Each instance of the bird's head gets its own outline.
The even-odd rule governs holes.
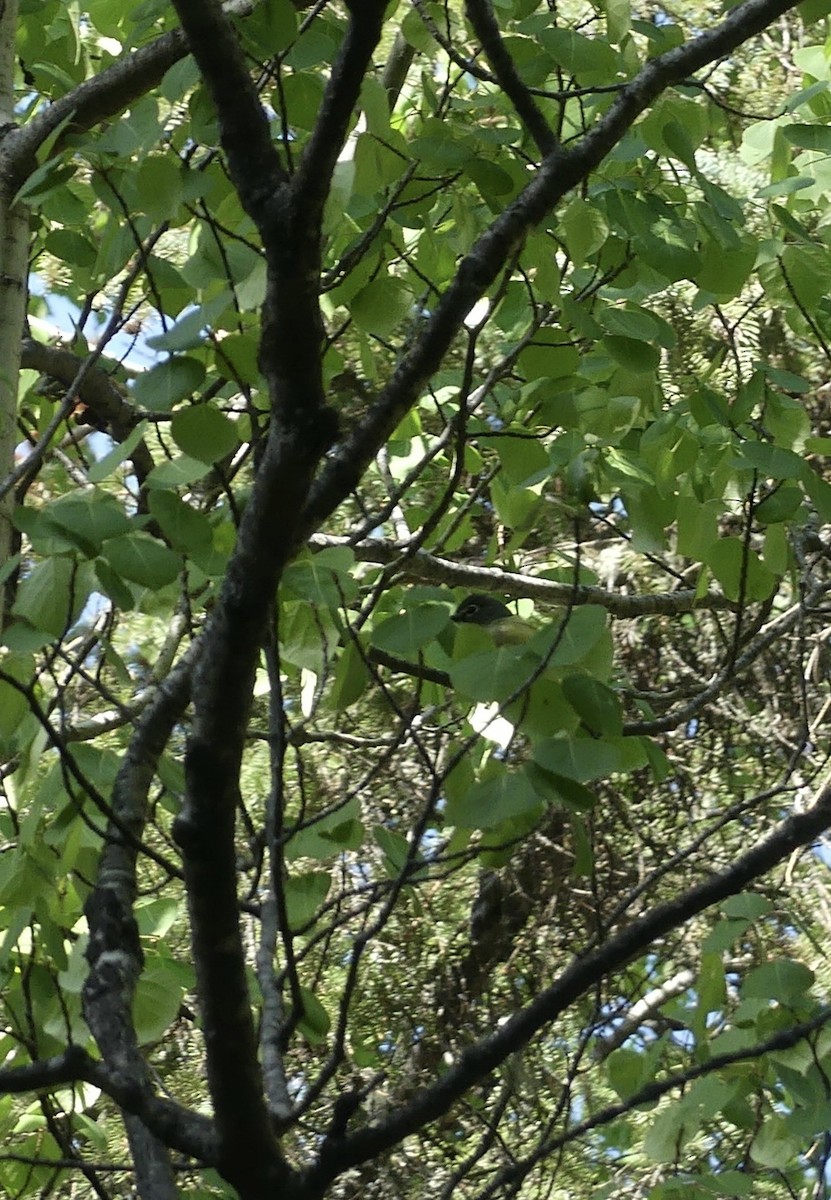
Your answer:
[[[521,644],[529,640],[535,632],[534,628],[521,618],[512,613],[504,603],[491,595],[475,593],[466,597],[458,606],[451,619],[458,624],[472,624],[485,627],[497,645]]]
[[[471,594],[461,601],[452,617],[453,622],[470,624],[487,625],[511,616],[511,612],[503,602],[488,594]]]

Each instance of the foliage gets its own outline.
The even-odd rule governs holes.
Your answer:
[[[295,9],[289,1],[21,2],[0,24],[0,88],[9,119],[0,132],[0,325],[3,501],[9,524],[0,676],[1,1186],[2,1194],[289,1197],[675,1197],[824,1195],[830,1155],[829,933],[826,595],[831,585],[829,214],[829,4],[767,0],[655,10],[625,0],[391,5],[365,0]],[[487,629],[450,619],[469,591],[500,594],[534,627],[523,645],[496,646]],[[27,265],[31,268],[25,336],[19,340]]]

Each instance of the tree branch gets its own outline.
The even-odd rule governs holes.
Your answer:
[[[245,210],[262,232],[267,213],[287,178],[271,136],[268,120],[247,68],[235,31],[217,0],[173,0],[189,46],[216,107],[222,143],[232,180]]]
[[[12,188],[18,187],[32,170],[38,148],[66,122],[54,150],[61,150],[71,135],[84,132],[100,122],[120,112],[158,83],[168,69],[187,54],[187,43],[179,29],[162,36],[80,84],[47,107],[25,126],[7,131],[0,145],[0,179],[10,181]]]
[[[46,140],[66,123],[53,148],[53,154],[62,151],[72,136],[84,132],[122,111],[160,82],[167,70],[187,55],[189,47],[182,30],[177,29],[164,34],[80,84],[46,107],[25,126],[5,131],[0,142],[0,181],[8,181],[17,188],[31,171],[37,151]],[[244,14],[252,10],[256,0],[228,0],[223,11]]]
[[[122,443],[140,422],[133,409],[105,370],[97,366],[90,369],[75,386],[74,393],[90,410],[98,421],[106,424],[114,440]],[[36,370],[58,381],[69,389],[78,379],[82,362],[71,350],[42,343],[26,337],[22,344],[21,368]],[[130,456],[139,486],[143,483],[154,464],[146,443],[142,439]]]
[[[617,1022],[609,1035],[600,1037],[596,1052],[596,1058],[604,1059],[623,1044],[628,1038],[638,1030],[645,1021],[671,999],[681,994],[694,984],[695,976],[691,969],[683,969],[648,992],[632,1005],[621,1019],[616,1018]]]
[[[305,227],[317,230],[320,225],[335,165],[346,138],[350,122],[355,111],[368,64],[380,38],[385,5],[384,0],[361,0],[350,6],[350,21],[345,38],[332,69],[315,126],[304,150],[291,185],[292,201],[296,215],[305,223]]]
[[[319,459],[334,438],[334,417],[325,406],[321,374],[322,324],[318,305],[320,225],[292,203],[263,112],[235,40],[228,59],[228,39],[234,37],[214,0],[175,0],[179,16],[218,109],[223,142],[234,182],[247,210],[260,228],[267,256],[268,278],[259,361],[268,386],[272,415],[267,441],[216,608],[204,636],[204,650],[193,693],[195,715],[186,757],[186,802],[173,830],[184,856],[194,954],[204,1021],[209,1082],[220,1136],[222,1173],[241,1190],[279,1191],[292,1176],[278,1145],[264,1099],[238,915],[234,837],[240,769],[257,656],[262,646],[280,572],[298,546],[297,520]],[[355,83],[352,66],[341,87]]]
[[[790,1049],[828,1023],[831,1018],[831,1009],[825,1008],[813,1019],[784,1030],[753,1046],[714,1056],[704,1063],[673,1075],[666,1079],[649,1083],[626,1100],[609,1106],[557,1136],[546,1140],[526,1158],[503,1168],[480,1194],[480,1200],[486,1200],[499,1194],[516,1194],[514,1189],[531,1171],[537,1164],[564,1147],[591,1132],[645,1105],[653,1104],[672,1091],[683,1088],[694,1081],[739,1063],[757,1060],[767,1054]]]
[[[552,153],[559,148],[559,141],[530,92],[521,79],[514,63],[506,48],[489,0],[466,0],[465,7],[466,14],[487,56],[499,85],[511,101],[543,157]]]
[[[91,1083],[137,1119],[167,1146],[196,1159],[206,1165],[214,1165],[217,1155],[217,1144],[210,1120],[202,1115],[191,1112],[166,1099],[155,1097],[148,1091],[137,1088],[133,1081],[110,1072],[101,1062],[94,1059],[80,1046],[71,1045],[61,1054],[20,1067],[0,1069],[0,1094],[20,1094],[33,1091],[50,1090],[75,1082],[83,1081]]]
[[[208,1079],[221,1141],[221,1171],[240,1191],[259,1188],[279,1192],[290,1172],[280,1153],[265,1103],[239,923],[234,835],[240,771],[256,663],[271,610],[277,580],[295,545],[291,514],[297,511],[297,497],[306,494],[318,451],[301,434],[289,433],[274,421],[214,613],[202,639],[203,650],[193,689],[194,719],[186,755],[186,799],[173,833],[183,852],[193,948],[206,1041]]]
[[[611,615],[620,618],[632,618],[648,615],[676,616],[687,612],[732,610],[735,604],[722,594],[711,592],[701,596],[691,589],[642,595],[626,595],[595,586],[558,583],[496,568],[487,568],[458,563],[423,550],[411,553],[407,545],[384,539],[368,539],[355,545],[350,538],[315,533],[309,540],[312,550],[336,546],[350,546],[359,561],[394,565],[402,578],[485,592],[495,592],[517,598],[531,598],[544,604],[595,605],[605,608]]]
[[[143,714],[124,757],[114,785],[111,818],[94,888],[84,905],[90,934],[86,954],[90,970],[83,988],[84,1016],[111,1074],[124,1082],[146,1110],[155,1107],[148,1069],[138,1044],[132,1013],[135,987],[141,973],[143,959],[133,907],[137,893],[136,869],[137,853],[146,822],[149,787],[172,730],[189,700],[192,667],[199,650],[196,642],[168,676]],[[166,1122],[164,1138],[152,1133],[145,1121],[128,1107],[125,1124],[142,1196],[176,1199],[177,1189],[169,1158],[170,1122]],[[189,1114],[173,1105],[180,1121]],[[176,1133],[177,1145],[182,1137],[181,1129]]]
[[[831,824],[831,786],[826,782],[810,810],[790,817],[736,861],[731,868],[709,878],[668,903],[660,904],[591,953],[574,961],[553,984],[494,1033],[464,1050],[455,1066],[406,1105],[320,1154],[319,1163],[309,1171],[310,1182],[322,1187],[343,1172],[386,1151],[446,1113],[469,1089],[489,1076],[503,1061],[526,1045],[531,1038],[612,971],[620,969],[658,939],[706,909],[736,893],[783,861],[795,849],[810,843]]]
[[[469,311],[494,282],[513,251],[554,206],[598,166],[646,108],[663,90],[732,50],[766,27],[774,18],[797,6],[793,0],[744,0],[718,26],[687,43],[647,62],[635,78],[621,89],[609,110],[576,145],[548,153],[533,179],[472,246],[418,337],[371,409],[327,463],[313,487],[303,515],[303,530],[308,537],[354,489],[368,466],[418,396],[422,387],[438,368]]]

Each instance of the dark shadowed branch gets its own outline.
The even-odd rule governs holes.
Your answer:
[[[831,787],[826,786],[808,811],[790,816],[768,837],[758,842],[731,866],[666,903],[657,906],[588,955],[574,961],[536,1000],[510,1017],[498,1031],[468,1047],[442,1078],[422,1090],[412,1101],[324,1152],[318,1165],[310,1173],[310,1179],[324,1184],[345,1170],[381,1154],[447,1112],[474,1085],[484,1079],[511,1055],[524,1047],[537,1032],[598,983],[608,973],[622,967],[659,938],[701,912],[735,894],[785,860],[792,851],[813,841],[831,824]]]
[[[790,0],[748,0],[731,11],[721,24],[680,47],[649,61],[632,81],[622,88],[609,110],[582,139],[566,150],[556,149],[547,155],[533,179],[482,235],[461,262],[456,273],[424,327],[367,414],[338,449],[316,481],[304,513],[303,531],[308,537],[355,488],[367,466],[419,395],[420,389],[440,365],[470,310],[494,282],[512,253],[566,194],[588,177],[626,133],[640,114],[667,88],[728,53],[765,28],[776,17],[797,6]]]
[[[518,115],[537,145],[541,155],[546,156],[558,148],[558,140],[534,98],[524,84],[506,47],[489,0],[466,0],[465,10],[469,20],[487,56],[499,85],[512,102]]]

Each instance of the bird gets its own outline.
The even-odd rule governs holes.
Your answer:
[[[515,614],[501,601],[495,597],[487,594],[473,593],[461,601],[451,618],[454,623],[479,625],[486,628],[497,646],[521,645],[531,639],[537,631],[532,625]]]

